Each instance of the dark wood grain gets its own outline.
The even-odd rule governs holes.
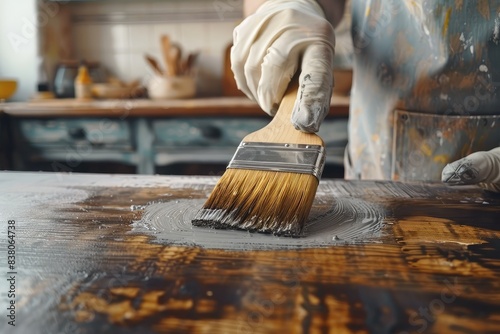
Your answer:
[[[500,196],[473,187],[451,188],[436,184],[406,184],[385,182],[322,180],[316,202],[324,203],[333,191],[338,201],[355,198],[378,206],[384,213],[380,232],[358,240],[325,247],[238,250],[214,249],[161,242],[154,234],[134,231],[133,224],[142,218],[144,205],[155,202],[204,199],[217,180],[213,177],[124,176],[2,172],[0,176],[0,248],[4,255],[7,248],[7,220],[16,220],[16,328],[9,326],[5,317],[7,285],[2,284],[0,333],[496,333],[500,332]],[[5,254],[1,262],[2,282],[7,271]]]

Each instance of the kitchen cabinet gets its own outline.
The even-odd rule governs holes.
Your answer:
[[[135,123],[118,119],[101,119],[93,117],[85,118],[68,118],[62,117],[50,118],[17,118],[11,119],[10,123],[13,134],[13,148],[12,153],[14,170],[32,170],[37,162],[46,162],[50,171],[77,171],[81,164],[87,162],[104,163],[114,162],[123,164],[134,165],[137,161],[137,155],[133,141]]]
[[[244,135],[266,126],[270,119],[256,104],[243,97],[162,101],[137,100],[129,101],[96,101],[82,102],[75,100],[59,100],[44,102],[6,104],[5,108],[12,134],[12,164],[14,170],[82,171],[86,164],[101,164],[102,168],[111,162],[127,167],[123,171],[141,174],[152,174],[160,172],[165,168],[177,164],[192,164],[200,166],[210,164],[226,166]],[[344,149],[347,139],[348,98],[333,98],[330,116],[324,123],[319,134],[327,144],[327,164],[333,168],[341,170]],[[197,173],[210,173],[202,168]]]
[[[128,150],[132,150],[131,137],[131,130],[129,124],[124,120],[115,119],[111,120],[107,120],[104,126],[102,120],[93,118],[80,119],[62,118],[50,118],[48,119],[28,119],[18,120],[14,123],[16,131],[16,140],[22,146],[28,146],[41,149],[62,146],[77,146],[82,142],[88,143],[94,148],[99,148]]]
[[[191,220],[216,184],[217,177],[76,174],[0,172],[0,241],[6,257],[0,263],[5,288],[0,303],[4,313],[0,333],[145,333],[489,333],[500,333],[500,252],[498,220],[500,197],[474,186],[452,187],[437,183],[410,183],[331,180],[321,180],[304,237],[288,238],[237,231],[214,230],[191,226]],[[8,240],[15,240],[14,256],[9,269],[6,256]],[[9,306],[13,300],[15,327],[8,324]],[[15,296],[7,297],[7,287],[15,289]]]

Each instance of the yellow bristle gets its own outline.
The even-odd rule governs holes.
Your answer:
[[[314,175],[282,172],[236,169],[228,169],[220,179],[203,207],[193,221],[194,226],[205,226],[215,228],[227,228],[240,229],[291,236],[299,236],[310,211],[318,185],[318,180]]]

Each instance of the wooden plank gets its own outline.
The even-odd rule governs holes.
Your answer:
[[[284,242],[272,236],[250,235],[246,232],[191,230],[189,237],[182,239],[179,230],[189,228],[189,220],[215,185],[217,177],[195,177],[29,173],[2,172],[0,176],[0,249],[7,250],[7,221],[15,220],[16,328],[9,326],[5,315],[0,323],[1,333],[319,333],[498,333],[500,329],[500,255],[499,232],[500,196],[473,187],[457,188],[434,184],[324,180],[320,184],[305,237]],[[6,285],[2,284],[1,310],[7,309]],[[7,262],[2,260],[0,267],[4,277],[8,271]]]

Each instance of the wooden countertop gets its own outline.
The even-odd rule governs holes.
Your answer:
[[[126,100],[102,100],[80,101],[73,99],[64,99],[44,100],[28,102],[16,102],[0,104],[0,110],[9,115],[19,117],[52,117],[56,116],[73,117],[91,116],[100,117],[134,117],[145,116],[150,117],[173,116],[229,116],[233,117],[246,116],[265,116],[265,114],[256,103],[245,97],[215,97],[213,98],[200,98],[192,99],[155,101],[146,99]],[[330,111],[331,116],[347,117],[349,112],[349,97],[343,96],[333,96]]]
[[[2,274],[0,333],[465,333],[500,333],[500,227],[499,223],[500,197],[475,187],[456,188],[435,184],[408,184],[385,182],[321,180],[305,238],[291,239],[238,232],[191,228],[190,221],[215,184],[217,177],[67,174],[0,172],[0,241],[3,257],[0,267]],[[9,315],[14,314],[15,328],[8,324]],[[8,249],[13,250],[11,261],[8,268]],[[15,306],[13,313],[7,309],[12,300]],[[7,296],[7,290],[13,290],[15,295]]]

